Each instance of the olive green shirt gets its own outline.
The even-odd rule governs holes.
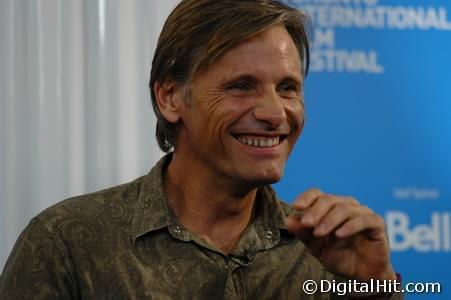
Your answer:
[[[0,299],[332,299],[334,295],[325,294],[305,295],[301,285],[308,280],[334,279],[315,258],[310,255],[304,245],[283,228],[283,218],[290,213],[290,206],[277,200],[273,191],[268,185],[259,189],[255,217],[244,233],[233,253],[226,255],[180,225],[167,204],[167,197],[164,189],[163,174],[170,157],[166,155],[148,174],[129,183],[94,193],[65,200],[47,209],[34,218],[20,236],[7,262],[0,279]]]

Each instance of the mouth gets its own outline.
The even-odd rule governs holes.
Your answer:
[[[262,148],[267,148],[274,147],[278,145],[286,139],[287,135],[267,136],[244,135],[243,135],[233,135],[235,139],[236,139],[242,144],[253,147]]]

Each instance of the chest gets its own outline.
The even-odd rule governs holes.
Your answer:
[[[193,242],[182,242],[162,234],[142,241],[134,246],[126,247],[125,245],[105,254],[102,260],[93,261],[90,267],[78,272],[80,287],[85,298],[131,299],[293,299],[298,298],[307,299],[302,293],[302,284],[306,279],[319,278],[324,275],[321,266],[316,266],[316,261],[309,257],[298,243],[286,244],[263,251],[258,251],[242,257],[225,256],[217,252],[202,247]]]

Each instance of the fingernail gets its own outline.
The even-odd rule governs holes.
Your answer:
[[[337,237],[341,237],[345,235],[346,231],[341,228],[339,229],[335,232],[335,233]]]
[[[294,222],[293,218],[289,217],[288,217],[284,219],[284,223],[285,227],[291,227],[289,226],[293,225],[293,220]]]
[[[303,208],[305,207],[305,201],[302,200],[295,203],[295,205],[296,207]]]
[[[301,222],[304,224],[312,224],[314,220],[312,216],[310,215],[306,215],[302,216]]]
[[[290,222],[289,218],[285,218],[283,221],[283,223],[286,227]]]
[[[327,228],[325,224],[321,223],[323,224],[321,224],[317,227],[315,231],[317,234],[321,234],[325,233]]]

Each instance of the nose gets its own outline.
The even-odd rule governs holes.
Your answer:
[[[287,118],[286,112],[282,102],[279,96],[276,92],[268,93],[261,98],[255,108],[253,114],[256,119],[265,123],[269,125],[273,128],[277,128],[281,126],[285,122]]]

